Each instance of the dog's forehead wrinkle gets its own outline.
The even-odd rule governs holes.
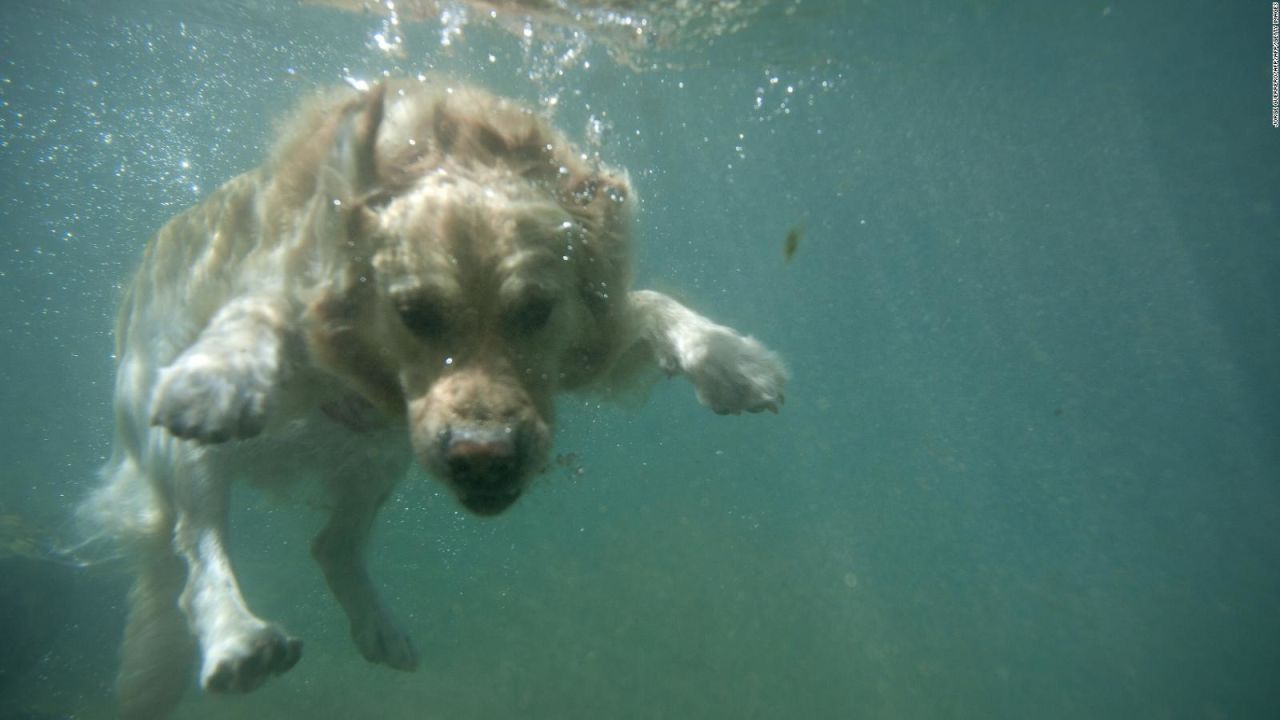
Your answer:
[[[383,218],[383,237],[380,249],[375,253],[373,264],[383,279],[383,283],[389,292],[400,291],[427,282],[443,285],[446,292],[457,293],[459,265],[456,249],[452,243],[437,242],[437,229],[425,223],[412,223],[389,221]]]
[[[498,273],[504,287],[535,285],[549,286],[552,282],[555,265],[561,259],[548,249],[540,247],[518,249],[499,260],[497,266]]]
[[[447,277],[403,275],[388,281],[386,293],[398,304],[409,304],[419,302],[433,302],[445,305],[455,305],[461,303],[464,292],[460,284]]]

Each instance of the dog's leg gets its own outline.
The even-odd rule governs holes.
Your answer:
[[[165,717],[175,708],[189,683],[192,664],[196,653],[196,642],[178,605],[178,599],[186,578],[186,570],[181,559],[174,554],[168,533],[139,542],[135,571],[137,575],[129,596],[129,609],[117,685],[122,717],[128,720],[152,720]]]
[[[371,481],[345,485],[336,489],[333,509],[326,525],[312,542],[312,553],[323,572],[329,586],[348,616],[354,641],[367,660],[402,670],[414,670],[417,664],[416,653],[408,636],[401,630],[374,587],[365,563],[365,550],[376,513],[400,474],[389,474],[385,482]]]
[[[629,322],[630,342],[647,348],[653,362],[669,375],[685,374],[693,384],[699,401],[717,413],[730,414],[768,410],[776,412],[783,399],[782,393],[787,377],[783,364],[775,354],[753,338],[740,335],[730,328],[716,324],[665,295],[643,289],[629,294]]]
[[[230,484],[223,478],[214,477],[205,464],[195,461],[187,465],[174,487],[174,499],[178,514],[174,537],[175,547],[188,563],[188,577],[179,601],[192,630],[199,639],[202,653],[200,680],[205,690],[216,692],[249,692],[271,676],[284,673],[295,665],[301,654],[301,641],[286,635],[283,630],[256,617],[247,607],[225,550],[225,541]]]
[[[284,304],[270,297],[250,296],[231,301],[217,313],[192,345],[161,371],[151,405],[151,424],[165,427],[174,436],[210,443],[252,437],[262,431],[276,389],[283,379],[287,312]]]

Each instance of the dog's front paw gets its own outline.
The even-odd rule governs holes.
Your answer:
[[[208,443],[216,443],[252,437],[261,432],[265,424],[271,392],[273,374],[268,363],[246,352],[225,356],[196,351],[185,353],[173,364],[162,370],[153,400],[151,421],[153,425],[161,426],[177,437]]]
[[[408,635],[401,631],[394,619],[384,607],[357,620],[352,620],[352,636],[361,652],[368,661],[385,665],[398,670],[411,671],[416,669],[418,661],[416,652]]]
[[[201,676],[202,687],[208,692],[227,693],[246,693],[255,689],[271,676],[282,674],[292,668],[300,658],[303,641],[288,636],[275,626],[263,624],[258,628],[221,641],[205,652]]]
[[[694,385],[699,401],[719,414],[735,414],[743,412],[777,411],[783,400],[783,388],[787,379],[786,371],[779,357],[753,338],[741,336],[726,328],[716,327],[701,337],[684,370]]]

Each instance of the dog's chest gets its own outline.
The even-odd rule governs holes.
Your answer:
[[[211,448],[211,458],[219,469],[263,488],[284,488],[295,484],[317,482],[326,485],[347,482],[359,482],[362,477],[405,472],[411,457],[408,434],[402,422],[373,414],[371,409],[350,398],[340,396],[311,404],[308,411],[271,424],[260,436]]]

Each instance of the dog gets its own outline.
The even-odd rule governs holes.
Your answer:
[[[118,315],[115,443],[100,485],[82,509],[100,534],[122,544],[135,570],[117,686],[125,718],[162,718],[176,705],[194,672],[206,692],[245,693],[298,662],[303,644],[247,607],[226,551],[229,489],[237,478],[269,490],[305,480],[322,488],[329,516],[310,547],[331,590],[349,618],[352,638],[366,660],[402,670],[415,669],[416,652],[371,581],[363,558],[375,515],[413,459],[444,483],[467,511],[494,516],[511,506],[548,462],[556,393],[579,390],[610,394],[663,373],[688,377],[700,401],[718,414],[779,410],[787,374],[779,358],[759,342],[705,318],[662,293],[631,289],[628,217],[634,194],[626,174],[590,160],[529,109],[481,89],[437,81],[389,80],[368,89],[340,88],[305,103],[285,126],[273,155],[261,167],[232,179],[200,204],[172,218],[150,242]]]

